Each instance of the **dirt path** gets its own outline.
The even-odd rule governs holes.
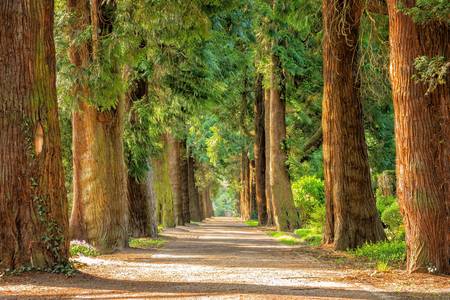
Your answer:
[[[41,274],[28,274],[17,277],[6,277],[0,280],[0,298],[17,299],[52,299],[56,298],[99,299],[156,299],[160,298],[185,299],[298,299],[409,299],[413,298],[450,299],[448,277],[440,277],[424,275],[408,278],[400,272],[390,274],[374,275],[373,270],[349,267],[344,264],[338,265],[329,257],[319,255],[321,251],[302,246],[293,247],[281,245],[260,230],[248,227],[233,218],[215,218],[201,224],[167,230],[164,234],[169,240],[168,244],[159,250],[128,250],[117,254],[93,258],[84,257],[78,260],[86,264],[81,270],[81,274],[68,279],[61,275]]]

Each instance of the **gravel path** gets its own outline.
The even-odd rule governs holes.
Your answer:
[[[425,275],[411,278],[406,281],[404,274],[374,274],[372,270],[337,265],[334,260],[320,254],[320,250],[302,246],[285,246],[272,239],[259,229],[248,227],[234,218],[213,218],[204,223],[167,230],[163,234],[169,241],[163,248],[156,250],[135,250],[131,249],[115,254],[93,258],[83,257],[77,260],[85,264],[81,269],[81,273],[71,278],[66,278],[60,275],[42,274],[27,274],[16,277],[6,277],[0,280],[0,298],[15,299],[158,299],[162,298],[183,299],[393,299],[450,299],[448,277],[441,277]]]

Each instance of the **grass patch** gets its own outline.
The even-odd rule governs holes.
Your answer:
[[[131,238],[129,241],[129,247],[131,248],[144,249],[148,249],[159,248],[163,246],[166,242],[166,241],[161,239],[141,238]]]
[[[94,257],[99,255],[100,254],[93,246],[89,244],[84,241],[80,241],[74,240],[76,241],[71,241],[69,250],[70,254],[72,257],[81,255],[90,257]]]
[[[300,243],[301,241],[301,240],[295,237],[284,232],[271,231],[267,233],[269,236],[273,237],[279,241],[281,243],[287,245],[296,245]]]
[[[295,235],[299,237],[301,241],[313,246],[319,246],[322,242],[322,233],[319,231],[313,228],[302,228],[294,231]]]
[[[258,220],[247,220],[249,221],[245,221],[245,224],[250,227],[256,227],[260,224],[258,224]]]
[[[369,259],[370,261],[374,261],[388,264],[393,263],[400,263],[405,261],[406,257],[406,243],[403,241],[386,241],[373,244],[366,244],[350,252],[358,257],[363,257]]]

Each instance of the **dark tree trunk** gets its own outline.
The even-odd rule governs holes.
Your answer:
[[[342,250],[355,248],[367,242],[374,242],[384,239],[385,235],[376,208],[371,183],[367,150],[364,133],[362,107],[359,88],[360,83],[357,73],[357,49],[359,25],[363,7],[361,1],[345,1],[331,0],[323,0],[323,6],[324,26],[325,30],[324,43],[324,93],[322,115],[323,139],[323,150],[326,202],[326,223],[324,237],[325,243],[333,245],[335,249]]]
[[[15,269],[24,266],[45,268],[68,262],[68,235],[67,202],[61,155],[61,139],[58,118],[56,88],[56,66],[53,33],[54,6],[53,1],[0,0],[0,163],[0,268]]]
[[[135,178],[131,176],[128,177],[128,194],[130,211],[129,230],[130,235],[134,237],[150,237],[154,238],[157,237],[156,205],[156,197],[153,188],[153,171],[149,170],[147,173],[145,178],[141,181],[139,181]]]
[[[180,149],[181,147],[180,142],[175,139],[172,135],[168,134],[167,137],[167,144],[169,156],[168,155],[169,160],[168,162],[170,178],[173,194],[174,216],[176,225],[181,226],[185,224],[183,216],[183,193],[181,169],[181,158]]]
[[[290,180],[286,164],[287,160],[287,155],[285,147],[286,132],[285,115],[285,103],[284,94],[281,88],[281,81],[282,83],[280,64],[278,57],[274,54],[272,58],[271,83],[270,110],[270,178],[271,200],[273,207],[274,222],[278,231],[289,231],[300,227],[300,220],[298,212],[294,205],[293,197]]]
[[[267,225],[270,226],[274,224],[273,211],[273,207],[271,194],[270,183],[270,90],[266,89],[264,92],[264,111],[265,145],[265,193],[267,213]]]
[[[102,252],[109,252],[122,248],[127,245],[128,239],[127,233],[128,221],[127,180],[126,169],[124,157],[123,136],[125,104],[125,95],[119,98],[117,107],[108,111],[101,111],[84,100],[91,96],[88,86],[88,82],[82,80],[73,87],[74,96],[78,99],[77,108],[73,115],[73,175],[74,198],[70,224],[70,234],[73,239],[87,240]],[[77,69],[79,73],[83,73],[90,63],[97,58],[100,45],[99,35],[111,34],[113,18],[109,15],[114,9],[114,1],[100,4],[94,0],[92,8],[87,1],[77,0],[68,0],[68,10],[76,16],[76,22],[71,23],[73,33],[92,25],[92,32],[91,43],[73,44],[69,52],[70,59]]]
[[[264,94],[261,75],[257,77],[255,96],[255,141],[254,145],[255,167],[255,188],[258,219],[258,223],[261,225],[267,225],[267,204],[265,192],[265,177],[266,169],[265,142],[265,132],[264,125],[265,121],[264,106]]]
[[[189,179],[188,172],[189,174],[188,164],[187,149],[186,140],[182,140],[180,143],[180,174],[181,178],[180,178],[182,198],[182,210],[183,219],[184,223],[190,223],[191,220],[190,211],[189,184]]]
[[[241,187],[240,208],[241,218],[245,221],[250,220],[251,216],[251,192],[250,187],[251,189],[250,172],[250,160],[248,159],[248,155],[246,151],[243,151],[241,158]]]
[[[450,34],[448,24],[431,21],[422,25],[414,23],[412,19],[397,10],[395,6],[404,1],[388,0],[388,4],[391,53],[390,57],[395,117],[396,149],[397,159],[397,194],[405,222],[407,250],[407,271],[412,272],[426,272],[429,268],[436,272],[443,273],[450,273],[449,260],[449,246],[450,164],[449,142],[450,138],[450,96],[449,89],[450,81],[448,76],[445,85],[440,85],[432,92],[427,95],[427,86],[413,80],[415,59],[420,56],[434,57],[439,56],[450,57]],[[412,5],[413,1],[408,1],[405,5]]]
[[[190,212],[191,220],[194,221],[200,222],[203,218],[200,205],[198,189],[195,180],[195,163],[194,159],[191,154],[190,156],[189,154],[188,161],[188,180],[189,196]]]

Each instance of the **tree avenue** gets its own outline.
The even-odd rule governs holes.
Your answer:
[[[197,0],[193,1],[101,0],[54,0],[42,1],[5,0],[0,1],[0,279],[4,273],[35,270],[72,274],[78,265],[71,263],[81,247],[91,254],[128,253],[127,247],[161,246],[166,233],[200,230],[216,216],[236,230],[232,216],[251,226],[267,227],[268,234],[291,246],[299,244],[324,247],[307,251],[347,251],[352,257],[366,255],[381,275],[396,267],[410,272],[449,274],[450,179],[449,4],[440,0],[292,0]]]

